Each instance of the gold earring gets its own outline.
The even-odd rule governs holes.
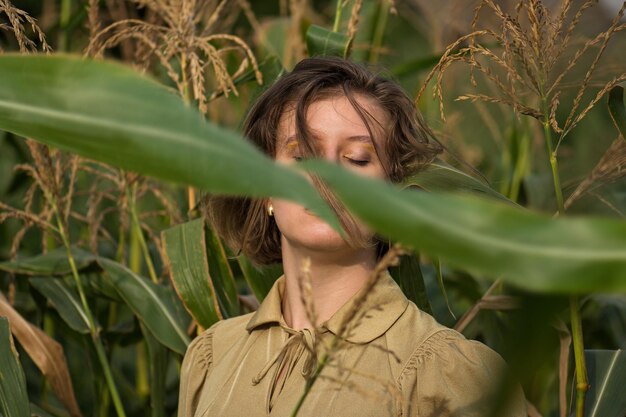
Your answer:
[[[267,209],[268,214],[270,217],[274,215],[273,207],[270,203]]]

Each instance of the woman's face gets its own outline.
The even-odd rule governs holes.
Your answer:
[[[384,150],[382,125],[384,126],[387,120],[386,114],[373,99],[356,95],[357,103],[379,122],[370,123],[374,139],[370,134],[364,122],[345,96],[339,95],[311,103],[308,109],[306,120],[312,140],[314,140],[320,156],[328,161],[336,163],[361,175],[382,179],[386,177],[383,165],[375,149]],[[348,248],[347,244],[338,232],[303,207],[295,203],[278,199],[271,199],[276,223],[282,235],[282,243],[296,248],[317,252],[336,251]],[[282,115],[277,133],[276,162],[290,164],[302,158],[296,135],[295,112],[292,107]],[[362,232],[371,235],[364,226],[360,226]]]

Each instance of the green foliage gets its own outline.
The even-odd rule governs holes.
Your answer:
[[[620,86],[615,86],[617,87],[612,88],[609,94],[609,99],[608,104],[612,119],[615,125],[619,131],[623,139],[626,140],[626,109],[624,105],[624,88]]]
[[[73,293],[72,289],[67,287],[60,279],[38,277],[40,278],[31,278],[29,281],[34,288],[47,298],[50,303],[56,308],[62,318],[72,329],[82,334],[89,334],[89,321],[85,312],[80,304],[77,296]]]
[[[254,308],[282,272],[281,265],[258,268],[243,255],[231,253],[197,215],[195,190],[181,184],[221,194],[285,198],[309,207],[337,228],[336,218],[306,178],[307,171],[323,176],[347,207],[380,234],[420,251],[404,257],[391,272],[411,301],[442,319],[447,305],[467,327],[464,333],[496,348],[515,369],[520,362],[532,377],[522,378],[529,401],[545,416],[559,415],[558,362],[569,363],[558,351],[558,332],[547,324],[560,319],[571,325],[563,298],[552,295],[604,292],[580,299],[585,346],[586,352],[590,388],[584,408],[587,416],[622,416],[623,356],[626,327],[626,249],[624,167],[618,147],[608,149],[617,128],[624,138],[626,119],[622,87],[608,88],[608,106],[596,105],[572,131],[552,142],[550,125],[524,121],[504,104],[453,102],[454,97],[492,95],[491,81],[502,80],[502,88],[532,78],[551,83],[567,66],[552,61],[547,80],[513,56],[507,68],[495,65],[464,41],[448,50],[450,76],[432,79],[445,87],[446,123],[438,121],[439,107],[423,95],[418,104],[435,133],[450,152],[398,187],[357,177],[328,165],[310,161],[299,167],[277,166],[234,131],[255,96],[306,54],[346,56],[390,69],[409,92],[417,92],[426,74],[443,56],[446,43],[471,30],[463,7],[421,4],[419,8],[398,2],[349,0],[311,3],[281,2],[284,10],[265,2],[226,3],[216,17],[199,21],[192,36],[223,34],[239,36],[259,59],[258,72],[241,45],[219,49],[219,58],[199,69],[183,51],[148,47],[152,57],[144,56],[142,31],[106,50],[107,57],[146,69],[147,77],[108,58],[101,63],[69,55],[21,56],[10,53],[0,57],[0,290],[21,315],[63,344],[83,415],[131,415],[168,416],[175,412],[178,386],[177,365],[194,331]],[[33,416],[69,415],[47,389],[31,363],[18,357],[9,341],[6,319],[0,318],[0,404],[4,415],[28,416],[27,384]],[[518,84],[511,99],[542,111],[544,120],[564,121],[571,109],[594,98],[597,91],[586,92],[576,101],[568,86],[591,90],[608,82],[601,75],[623,67],[621,38],[616,34],[600,65],[585,54],[576,59],[583,73],[569,72],[541,109]],[[65,2],[62,16],[48,16],[46,34],[57,51],[79,52],[96,38],[96,27],[88,36],[83,29],[90,15],[100,22],[117,20],[107,4],[96,2],[99,14],[88,13],[82,3]],[[0,53],[19,50],[30,29],[14,30],[0,10],[0,28],[10,30],[2,39]],[[585,180],[592,183],[558,219],[554,219],[555,186],[565,196]],[[458,71],[453,68],[458,60],[474,60],[489,71]],[[126,2],[122,13],[139,21],[149,14]],[[119,387],[123,411],[111,400],[111,380]],[[25,144],[23,136],[45,143],[38,152]],[[499,2],[510,23],[516,19],[512,6]],[[571,372],[565,383],[565,404],[570,404]],[[498,42],[483,46],[499,55],[504,49]],[[65,151],[84,156],[76,166]],[[575,52],[565,48],[559,52],[568,62]],[[109,363],[113,375],[107,380],[102,361]],[[545,9],[557,29],[556,10]],[[584,73],[593,67],[599,79],[589,79]],[[176,49],[181,40],[159,39]],[[222,48],[219,37],[205,43]],[[97,36],[101,44],[115,31]],[[62,236],[71,247],[72,266]],[[546,144],[555,145],[554,154],[546,153]],[[202,104],[204,115],[191,106]],[[101,350],[92,340],[102,338]],[[561,36],[552,46],[560,49]]]
[[[308,49],[309,56],[333,56],[346,57],[350,48],[351,40],[348,36],[342,33],[332,31],[317,25],[310,25],[306,33],[307,51]]]
[[[303,163],[331,186],[347,207],[375,230],[394,240],[408,244],[429,254],[438,256],[452,265],[494,278],[499,277],[519,287],[546,292],[624,291],[626,287],[626,223],[616,220],[584,218],[565,218],[553,219],[510,205],[466,195],[432,194],[395,189],[380,182],[358,176],[333,165],[319,161]],[[385,201],[384,205],[373,205],[370,201]]]
[[[209,266],[204,223],[204,219],[198,219],[178,225],[163,232],[164,244],[169,263],[172,280],[179,296],[187,309],[200,326],[207,328],[224,317],[220,308],[225,302],[219,303],[216,288],[216,281],[222,282],[220,271],[213,271]],[[217,254],[211,253],[212,257],[222,256],[221,264],[223,265],[225,258],[223,253]],[[232,280],[232,275],[228,274],[228,280]]]
[[[159,342],[176,352],[184,354],[190,338],[186,335],[184,326],[186,321],[181,315],[181,310],[177,305],[178,299],[173,296],[172,292],[163,286],[152,283],[147,279],[136,274],[122,265],[113,261],[101,257],[98,262],[104,270],[106,279],[110,280],[120,296],[152,334]]]
[[[236,133],[206,121],[195,111],[184,105],[183,101],[155,82],[122,65],[109,62],[97,62],[69,56],[22,56],[9,54],[0,57],[0,125],[5,130],[44,142],[51,145],[122,168],[167,180],[200,187],[215,192],[265,197],[272,195],[300,202],[339,228],[335,217],[304,177],[296,174],[287,167],[274,164],[256,148]],[[251,177],[264,181],[250,181]]]
[[[624,380],[626,373],[626,352],[623,350],[610,351],[606,350],[587,350],[585,353],[590,384],[590,390],[587,395],[587,400],[585,408],[585,415],[588,417],[620,417],[626,415],[626,399],[623,394]]]
[[[30,413],[24,372],[20,363],[18,357],[11,335],[8,318],[4,317],[0,317],[0,411],[4,416],[19,417],[29,417]]]

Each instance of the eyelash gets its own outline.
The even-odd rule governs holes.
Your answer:
[[[358,160],[345,157],[343,157],[349,161],[349,163],[362,167],[366,166],[371,162],[368,160]]]

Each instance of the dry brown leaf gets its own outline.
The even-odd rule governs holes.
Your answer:
[[[62,346],[44,332],[27,321],[10,305],[2,293],[0,293],[0,316],[7,316],[11,325],[11,330],[14,336],[47,379],[53,391],[69,412],[72,417],[78,417],[82,416],[75,397],[67,363]]]

